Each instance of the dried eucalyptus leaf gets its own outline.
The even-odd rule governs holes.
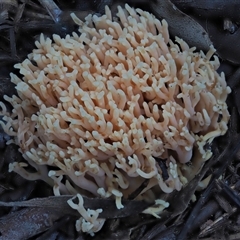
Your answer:
[[[0,219],[0,240],[13,240],[11,239],[20,240],[27,239],[34,236],[39,233],[45,231],[52,226],[53,223],[61,217],[64,216],[64,212],[59,210],[39,208],[26,208],[19,211],[11,213],[1,218]]]
[[[194,14],[198,16],[201,16],[201,18],[230,18],[231,20],[238,21],[240,20],[239,10],[240,6],[240,1],[238,0],[213,0],[215,1],[204,0],[198,1],[200,0],[170,0],[175,4],[176,4],[178,8],[184,11],[186,11],[192,14]]]
[[[173,36],[178,36],[184,40],[192,47],[194,46],[203,51],[208,51],[210,46],[212,43],[203,27],[193,19],[184,13],[179,10],[174,4],[172,4],[170,0],[157,0],[156,2],[152,1],[150,5],[153,13],[159,18],[164,19],[168,22],[170,34]]]
[[[240,64],[240,44],[239,40],[240,36],[240,28],[239,28],[232,34],[222,28],[224,27],[222,26],[218,24],[218,25],[214,22],[208,21],[206,25],[206,28],[208,31],[209,36],[214,43],[214,47],[217,49],[217,52],[222,59],[227,60],[235,64]]]
[[[87,210],[88,208],[93,209],[103,209],[103,212],[99,214],[99,217],[104,218],[120,218],[138,214],[153,204],[148,202],[142,201],[135,201],[123,200],[122,202],[125,207],[121,209],[117,209],[116,206],[115,200],[109,199],[105,199],[91,198],[83,197],[84,201],[84,206]],[[69,214],[79,216],[79,213],[75,210],[74,210],[68,205],[67,201],[74,196],[68,195],[64,196],[53,196],[45,198],[37,198],[25,201],[17,202],[0,202],[0,206],[9,207],[31,207],[48,208],[64,212],[65,214]]]

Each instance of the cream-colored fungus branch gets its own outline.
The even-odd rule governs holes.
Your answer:
[[[226,84],[224,74],[216,71],[219,66],[219,61],[212,47],[206,55],[202,51],[198,52],[181,39],[170,40],[167,21],[156,19],[154,15],[140,9],[135,9],[126,5],[124,9],[119,6],[117,16],[112,16],[110,9],[106,6],[106,14],[102,16],[89,15],[83,23],[73,13],[72,18],[79,26],[79,33],[73,33],[63,38],[54,34],[51,40],[42,34],[33,51],[24,62],[15,65],[22,77],[11,74],[11,80],[16,86],[18,96],[4,96],[5,100],[12,104],[13,109],[11,114],[7,112],[5,105],[1,103],[3,119],[2,126],[6,132],[13,137],[13,142],[18,145],[25,159],[38,165],[58,167],[59,171],[51,171],[48,175],[54,183],[55,194],[72,193],[81,189],[99,197],[114,197],[118,208],[123,208],[121,201],[138,188],[145,179],[150,179],[148,186],[143,190],[138,199],[155,199],[154,188],[166,193],[178,190],[193,177],[185,164],[192,160],[193,152],[201,157],[194,160],[192,168],[195,174],[211,155],[211,151],[204,148],[205,144],[226,133],[229,117],[226,102],[230,89]],[[85,231],[92,233],[99,230],[103,224],[101,220],[95,225],[93,217],[89,218],[89,212],[81,210],[85,222],[81,221],[78,226]],[[162,170],[154,158],[165,159],[169,178],[163,181]],[[12,164],[10,170],[20,172],[25,165]],[[28,178],[32,178],[30,172]],[[75,206],[71,201],[70,205]]]

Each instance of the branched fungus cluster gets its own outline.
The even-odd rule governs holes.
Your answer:
[[[177,36],[173,42],[169,37],[167,21],[156,19],[154,15],[140,9],[134,9],[126,5],[124,9],[119,6],[117,15],[113,16],[108,7],[104,16],[89,15],[84,22],[72,15],[73,19],[79,26],[79,34],[74,33],[63,38],[54,34],[52,40],[41,35],[40,40],[36,42],[36,47],[24,62],[14,65],[20,70],[21,78],[11,73],[11,80],[16,86],[18,96],[3,96],[13,107],[12,113],[7,112],[5,105],[1,102],[3,120],[1,124],[5,131],[13,137],[12,142],[18,145],[26,161],[38,170],[37,174],[29,173],[24,169],[26,163],[12,163],[9,168],[30,179],[42,178],[49,183],[53,182],[55,195],[83,193],[82,190],[96,196],[105,198],[112,197],[116,199],[116,206],[120,208],[124,207],[121,202],[122,198],[126,198],[140,186],[146,179],[150,180],[147,186],[136,199],[155,199],[157,191],[168,193],[179,189],[191,178],[186,163],[193,160],[193,150],[198,159],[192,167],[196,173],[205,161],[211,156],[211,150],[203,148],[217,136],[225,134],[229,117],[226,102],[230,89],[226,84],[224,74],[219,74],[216,70],[220,65],[212,47],[208,53],[198,52]],[[98,231],[102,226],[102,221],[89,217],[100,213],[83,209],[79,212],[84,216],[78,228],[91,233]],[[168,179],[163,178],[162,169],[158,163],[159,159],[166,165]],[[80,209],[83,205],[80,194],[78,194]],[[55,166],[54,170],[49,170],[48,166]],[[75,203],[69,202],[71,206],[77,208]]]

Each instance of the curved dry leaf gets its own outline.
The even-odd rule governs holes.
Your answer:
[[[174,36],[178,36],[187,42],[191,47],[195,46],[199,49],[204,51],[208,51],[210,46],[212,43],[203,27],[193,19],[184,13],[179,10],[170,0],[158,0],[155,2],[151,2],[150,6],[153,13],[159,18],[164,18],[168,22],[170,34]]]
[[[232,34],[227,31],[223,29],[223,26],[218,26],[213,22],[208,21],[206,25],[206,28],[208,32],[210,38],[213,42],[218,54],[222,59],[227,60],[235,64],[240,64],[240,41],[239,43],[240,35],[240,28],[239,28],[233,33]]]
[[[177,5],[177,7],[185,12],[186,10],[190,15],[194,14],[197,16],[201,16],[201,18],[209,18],[207,19],[214,18],[230,18],[231,20],[238,21],[240,20],[239,10],[240,8],[240,1],[238,0],[216,0],[212,1],[208,0],[171,0],[173,3]]]
[[[123,200],[122,202],[125,207],[121,209],[117,209],[116,206],[115,200],[109,199],[105,199],[91,198],[83,197],[84,201],[84,207],[87,209],[98,209],[100,208],[104,210],[99,215],[100,218],[120,218],[138,214],[145,210],[147,208],[155,203],[151,203],[143,201],[137,201]],[[47,208],[52,209],[63,212],[63,213],[72,215],[79,216],[79,213],[68,205],[67,201],[74,196],[68,195],[64,195],[62,196],[52,196],[45,198],[37,198],[25,201],[17,202],[4,202],[0,201],[0,207],[30,207]]]
[[[27,239],[34,236],[39,233],[45,231],[52,226],[53,223],[61,217],[64,216],[63,212],[56,210],[52,209],[34,208],[26,208],[21,210],[11,213],[1,218],[0,219],[0,240],[11,240],[13,239],[18,240],[22,240]]]

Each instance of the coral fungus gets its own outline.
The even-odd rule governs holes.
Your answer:
[[[176,37],[174,41],[169,38],[168,26],[165,20],[160,21],[153,15],[140,9],[134,9],[126,5],[124,9],[119,6],[117,15],[113,17],[109,7],[104,16],[88,15],[84,23],[72,14],[73,20],[78,24],[80,34],[74,33],[63,38],[54,34],[52,40],[41,35],[36,47],[24,62],[14,65],[20,70],[21,78],[11,73],[11,80],[16,86],[18,96],[4,97],[13,107],[12,113],[8,113],[3,102],[1,104],[4,120],[1,124],[6,132],[13,137],[13,142],[18,145],[24,157],[30,165],[53,166],[59,170],[49,171],[48,177],[54,181],[56,194],[64,194],[84,190],[96,196],[115,198],[117,207],[122,208],[121,198],[127,198],[146,179],[150,179],[148,186],[139,194],[138,199],[154,198],[154,191],[158,190],[166,193],[181,189],[184,177],[189,180],[180,169],[192,159],[193,152],[201,156],[199,167],[211,154],[211,150],[206,150],[203,145],[226,132],[229,115],[225,101],[231,89],[226,85],[224,74],[218,74],[216,70],[220,65],[212,47],[206,55],[202,52],[197,52],[194,47],[190,48],[183,40]],[[168,179],[163,179],[162,170],[155,158],[162,159],[166,166]],[[11,170],[21,172],[21,163],[11,164]],[[99,224],[92,228],[99,230],[103,223]]]

